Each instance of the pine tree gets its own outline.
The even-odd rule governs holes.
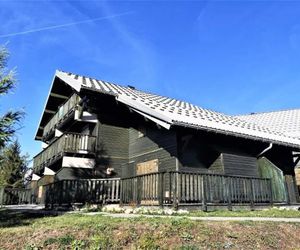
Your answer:
[[[14,141],[1,150],[0,155],[0,186],[13,187],[20,187],[24,186],[24,178],[27,170],[28,160],[28,156],[26,155],[22,155],[21,150],[20,143],[19,145],[18,141]]]
[[[19,123],[24,114],[23,112],[19,111],[7,111],[4,115],[0,116],[0,149],[4,147],[5,143],[6,143],[11,140],[11,139],[15,132],[17,128],[16,127]],[[15,74],[13,70],[8,71],[7,68],[7,62],[9,55],[8,51],[7,50],[4,46],[0,46],[0,96],[2,96],[6,94],[12,90],[15,86],[16,83]]]

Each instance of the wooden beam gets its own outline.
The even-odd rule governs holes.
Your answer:
[[[56,111],[45,109],[45,111],[43,112],[48,113],[55,114],[56,112]]]
[[[51,92],[50,95],[50,96],[64,99],[68,99],[68,96],[61,95],[56,93]]]

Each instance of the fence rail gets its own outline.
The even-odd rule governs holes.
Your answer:
[[[177,207],[181,205],[202,205],[205,210],[208,204],[223,204],[231,208],[232,204],[248,204],[252,205],[266,203],[272,204],[272,192],[270,179],[260,178],[255,178],[236,176],[231,176],[215,174],[209,174],[182,172],[172,172],[162,173],[154,173],[121,179],[121,204],[127,204],[164,205],[168,204]]]
[[[32,191],[31,189],[19,188],[14,188],[0,187],[0,205],[13,205],[28,204],[33,202],[33,196]]]
[[[262,178],[251,178],[247,177],[183,172],[157,172],[127,178],[93,179],[67,180],[63,180],[48,184],[43,186],[43,193],[40,202],[49,207],[56,205],[70,205],[74,203],[84,203],[99,204],[116,203],[134,205],[149,205],[172,206],[176,208],[180,206],[193,205],[202,206],[203,211],[207,209],[207,205],[226,205],[230,210],[234,204],[247,204],[254,206],[257,204],[273,204],[273,197],[271,183],[270,179]],[[0,205],[4,205],[23,204],[35,202],[34,197],[35,196],[31,189],[0,188]]]
[[[112,178],[110,179],[92,179],[70,180],[64,180],[52,183],[44,186],[44,202],[47,207],[53,207],[53,205],[62,205],[66,204],[69,205],[73,203],[90,203],[94,204],[117,203],[120,201],[120,178]]]

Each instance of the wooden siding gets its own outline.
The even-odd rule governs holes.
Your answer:
[[[122,171],[121,172],[121,167],[123,164],[128,162],[128,129],[126,128],[116,126],[112,125],[98,123],[97,151],[97,157],[96,161],[97,167],[101,169],[101,168],[105,171],[107,167],[113,168],[114,176],[120,176]]]
[[[298,168],[295,168],[295,176],[297,185],[300,186],[300,167],[296,167]]]
[[[257,160],[255,157],[245,156],[230,154],[222,153],[223,162],[224,166],[224,173],[228,175],[237,175],[251,177],[258,177],[258,171]]]
[[[56,173],[55,177],[55,181],[57,181],[67,179],[71,180],[83,178],[95,178],[104,177],[104,174],[100,172],[98,172],[94,169],[82,168],[63,167]]]
[[[287,190],[289,198],[289,202],[292,204],[299,202],[299,194],[297,189],[298,189],[296,185],[295,176],[289,175],[285,175],[285,178]]]
[[[220,154],[218,158],[213,162],[209,168],[209,170],[215,173],[223,174],[224,172],[224,167],[222,154]]]
[[[175,156],[177,154],[176,149],[177,151],[176,144],[176,134],[171,130],[162,129],[154,128],[149,126],[142,132],[146,135],[139,138],[139,130],[134,128],[130,128],[129,133],[129,158],[136,158],[136,157],[163,149],[169,153],[167,154]]]
[[[139,134],[139,130],[134,128],[129,128],[129,160],[134,163],[136,165],[142,162],[158,159],[158,171],[172,171],[176,170],[177,143],[176,140],[176,133],[172,130],[159,129],[153,126],[154,127],[150,126],[143,130],[144,136],[140,137]],[[134,170],[134,175],[136,174],[136,170]],[[128,163],[127,169],[130,167]],[[132,171],[128,170],[129,171],[132,173]]]
[[[37,182],[37,185],[40,186],[48,184],[54,182],[54,175],[44,175],[44,176],[40,178]]]
[[[258,159],[258,164],[259,174],[261,178],[270,178],[272,184],[272,188],[273,198],[275,202],[286,202],[287,200],[287,196],[285,184],[285,178],[284,178],[282,170],[281,170],[275,165],[266,158],[262,157]]]

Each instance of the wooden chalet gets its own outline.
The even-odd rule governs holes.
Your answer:
[[[37,131],[35,139],[42,142],[43,150],[34,157],[34,173],[31,184],[31,188],[36,188],[37,201],[49,203],[104,202],[119,202],[123,204],[162,205],[170,206],[199,205],[204,208],[210,204],[221,205],[248,204],[252,206],[256,204],[295,203],[299,201],[299,194],[296,186],[294,169],[298,161],[300,145],[300,138],[263,124],[251,121],[246,117],[231,116],[205,109],[186,102],[138,90],[131,86],[125,86],[61,71],[56,71]]]

